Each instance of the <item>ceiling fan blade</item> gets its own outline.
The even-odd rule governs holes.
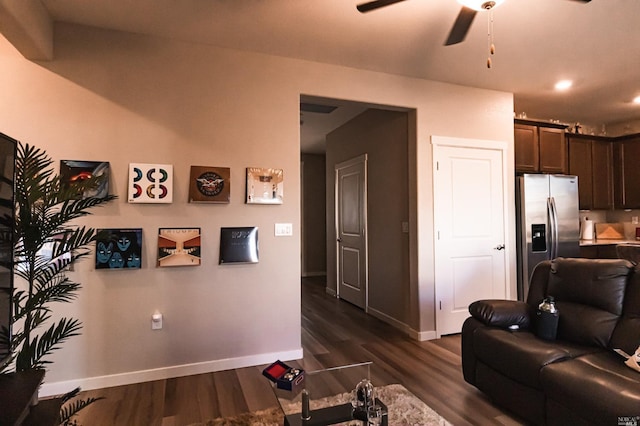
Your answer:
[[[453,45],[462,42],[465,38],[477,13],[477,11],[473,9],[463,6],[453,26],[445,43],[445,46]]]
[[[380,8],[393,4],[401,2],[406,0],[375,0],[357,5],[357,10],[363,13],[371,11]]]

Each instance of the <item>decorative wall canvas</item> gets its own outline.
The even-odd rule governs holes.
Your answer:
[[[225,227],[221,228],[220,245],[219,264],[240,263],[258,263],[258,227]]]
[[[230,168],[220,167],[191,166],[189,193],[189,202],[198,203],[230,203]]]
[[[75,183],[83,181],[92,177],[103,176],[99,186],[83,192],[82,198],[94,197],[99,198],[103,198],[107,197],[109,193],[110,163],[108,162],[91,161],[69,160],[60,160],[60,173],[61,183],[63,187],[70,187]]]
[[[158,238],[158,267],[183,266],[196,266],[201,264],[201,228],[160,228]]]
[[[283,204],[283,169],[261,168],[249,167],[246,171],[246,204]]]
[[[138,228],[132,228],[130,229],[98,229],[96,239],[95,265],[96,269],[140,269],[142,260],[142,229]]]
[[[173,195],[173,166],[165,164],[151,164],[131,163],[129,166],[129,180],[128,203],[171,203]]]

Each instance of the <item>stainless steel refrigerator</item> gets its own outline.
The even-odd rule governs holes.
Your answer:
[[[578,177],[565,175],[525,174],[517,178],[516,198],[517,206],[517,226],[518,290],[518,300],[525,300],[528,294],[530,277],[535,266],[541,261],[558,257],[579,257],[579,218]]]

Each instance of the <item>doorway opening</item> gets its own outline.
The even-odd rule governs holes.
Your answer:
[[[411,283],[414,252],[411,229],[415,229],[415,214],[411,212],[415,180],[410,162],[414,161],[415,142],[409,141],[415,134],[415,113],[407,109],[302,95],[300,99],[301,195],[301,268],[303,276],[326,275],[326,292],[342,298],[339,282],[340,263],[345,257],[341,249],[336,223],[336,166],[362,156],[367,156],[366,173],[369,181],[364,189],[367,196],[366,206],[368,210],[366,241],[366,272],[368,276],[367,296],[362,307],[369,313],[403,330],[415,322],[417,306]],[[313,112],[313,105],[329,106],[330,112]],[[349,261],[364,254],[349,251]]]

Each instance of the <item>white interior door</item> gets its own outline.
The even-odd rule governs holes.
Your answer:
[[[337,248],[338,296],[343,299],[363,309],[367,307],[367,267],[366,210],[367,201],[366,194],[367,181],[366,177],[367,163],[366,154],[336,165],[336,224]]]
[[[435,252],[436,328],[438,336],[460,332],[464,320],[469,316],[468,307],[474,300],[506,297],[508,276],[505,245],[506,226],[505,167],[506,145],[498,142],[433,137]]]

